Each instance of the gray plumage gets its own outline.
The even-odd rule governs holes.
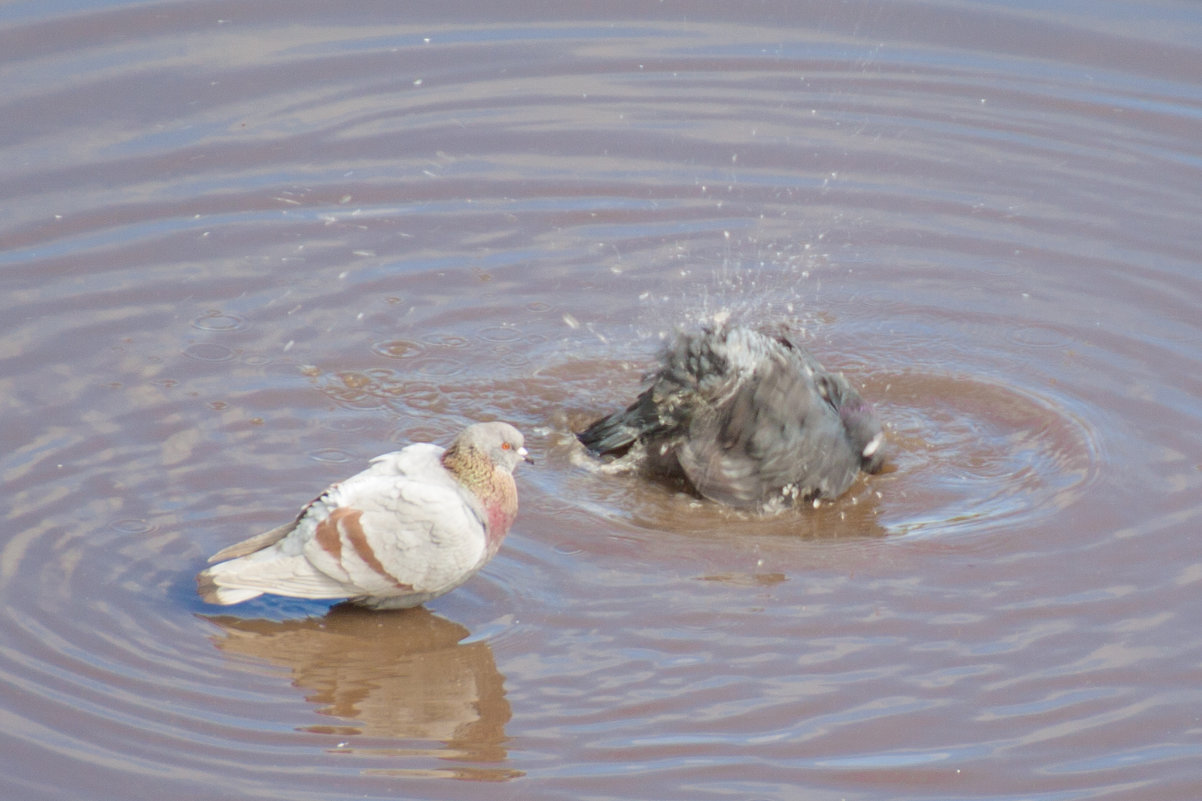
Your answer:
[[[595,422],[577,436],[583,445],[598,456],[640,455],[648,471],[671,477],[683,476],[705,498],[741,509],[765,509],[786,506],[800,500],[833,499],[847,490],[859,471],[878,472],[884,463],[883,432],[875,412],[841,374],[828,372],[787,328],[754,328],[723,323],[679,335],[662,353],[660,366],[632,405]]]

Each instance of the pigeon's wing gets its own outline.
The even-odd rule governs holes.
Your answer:
[[[352,492],[343,492],[340,505],[316,525],[304,545],[304,555],[318,570],[354,590],[353,595],[378,596],[436,593],[449,589],[471,575],[486,560],[487,544],[482,513],[473,506],[467,493],[450,479],[430,480],[377,476],[359,483]]]
[[[808,496],[834,497],[844,491],[856,474],[858,460],[849,448],[839,416],[816,387],[813,369],[806,369],[784,351],[765,360],[759,369],[740,383],[720,406],[700,411],[694,416],[686,441],[677,453],[682,468],[699,492],[709,499],[741,508],[756,508],[781,496],[785,501]]]
[[[317,497],[304,506],[293,521],[226,547],[209,557],[208,562],[215,563],[242,557],[271,547],[293,532],[301,522],[311,515],[315,506],[326,504],[332,496],[337,495],[343,485],[351,485],[373,475],[400,475],[415,460],[426,459],[418,463],[424,467],[428,462],[429,454],[441,454],[442,449],[432,445],[408,446],[401,451],[383,454],[372,459],[369,467],[344,482],[330,486]]]
[[[648,378],[645,388],[633,403],[624,409],[597,420],[576,436],[583,445],[597,455],[622,455],[638,441],[649,445],[654,449],[666,445],[671,448],[686,429],[694,408],[722,394],[731,379],[726,360],[714,350],[713,331],[707,330],[698,335],[678,335],[661,353],[659,367]]]
[[[295,528],[300,517],[293,521],[226,547],[209,557],[208,562],[212,563],[219,562],[247,555],[268,548],[281,540]]]

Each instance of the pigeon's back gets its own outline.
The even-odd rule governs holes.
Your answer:
[[[859,468],[859,458],[848,445],[840,417],[830,401],[830,378],[805,351],[753,331],[753,336],[727,338],[728,347],[747,350],[729,363],[740,366],[720,384],[724,393],[697,407],[677,454],[682,469],[701,495],[715,501],[742,508],[760,507],[777,500],[791,503],[799,498],[838,496],[852,483]]]

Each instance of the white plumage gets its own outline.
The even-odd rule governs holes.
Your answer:
[[[209,560],[217,563],[197,575],[201,596],[210,603],[235,604],[265,593],[312,599],[347,598],[375,609],[412,607],[452,590],[474,575],[496,552],[517,512],[517,494],[511,473],[519,461],[528,458],[521,433],[506,423],[482,423],[467,427],[447,450],[425,442],[377,457],[363,472],[332,486],[303,508],[296,520],[220,551]]]

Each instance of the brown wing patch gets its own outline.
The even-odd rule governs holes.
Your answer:
[[[314,541],[336,561],[340,563],[342,551],[341,526],[341,521],[352,515],[357,518],[362,513],[358,510],[347,508],[337,508],[328,517],[317,525],[314,531]]]
[[[314,533],[314,538],[318,545],[346,568],[343,562],[343,544],[349,545],[355,556],[371,570],[386,579],[399,589],[413,591],[411,586],[397,581],[380,561],[367,538],[361,522],[362,511],[354,508],[345,507],[334,510],[327,519],[318,525]]]

